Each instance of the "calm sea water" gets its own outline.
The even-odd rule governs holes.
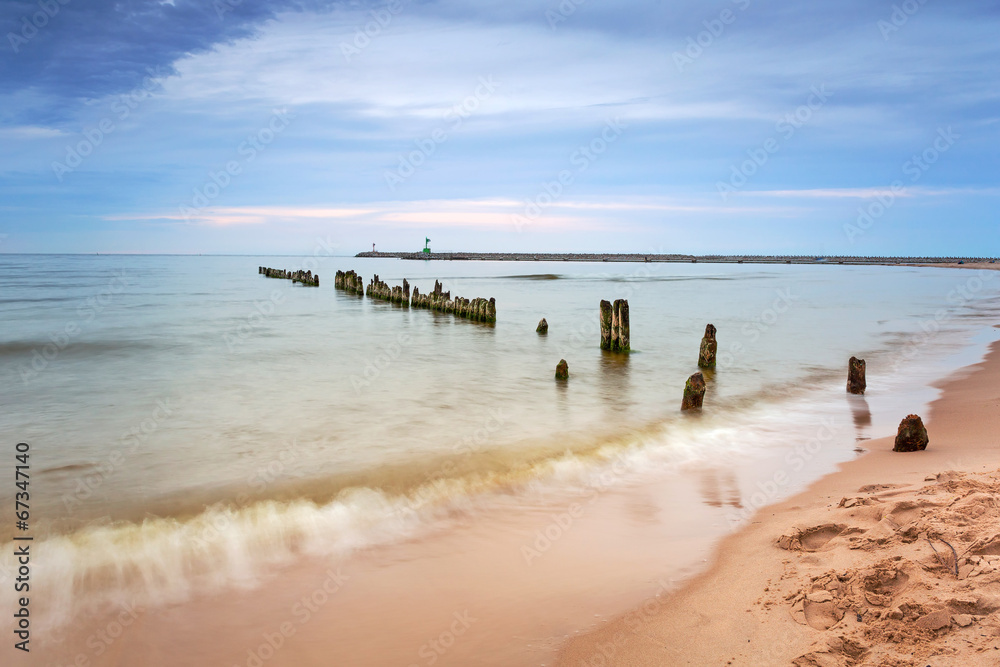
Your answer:
[[[900,418],[933,397],[926,382],[982,353],[983,333],[1000,314],[1000,281],[994,272],[888,267],[558,263],[420,262],[329,257],[307,266],[322,275],[319,289],[258,276],[257,266],[300,269],[304,257],[0,256],[0,430],[12,468],[14,442],[31,443],[32,523],[42,545],[36,565],[54,609],[71,616],[81,603],[128,594],[169,599],[198,584],[225,586],[299,554],[341,552],[414,535],[448,512],[465,511],[498,492],[526,495],[581,484],[612,461],[626,457],[630,464],[611,483],[627,485],[632,476],[699,465],[732,466],[781,439],[809,442],[829,424],[825,455],[832,462],[850,457],[858,441],[892,433]],[[438,278],[454,296],[496,298],[498,322],[491,326],[347,295],[332,286],[337,268],[429,290]],[[701,416],[683,416],[678,409],[685,380],[694,370],[705,324],[717,325],[720,357]],[[632,354],[619,356],[599,350],[598,303],[619,298],[630,300]],[[845,399],[846,363],[851,354],[867,358],[869,391],[865,399]],[[572,377],[563,385],[552,379],[557,361],[567,359]],[[13,503],[13,486],[0,485],[1,506]],[[0,577],[9,576],[12,564],[5,546]],[[547,337],[534,332],[542,316],[550,323]]]

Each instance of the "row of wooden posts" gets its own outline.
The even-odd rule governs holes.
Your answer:
[[[629,327],[629,312],[627,300],[616,300],[613,304],[603,299],[600,303],[601,349],[616,352],[630,352]],[[929,441],[927,432],[919,416],[911,414],[902,420],[898,429],[893,451],[902,452],[925,450]],[[686,381],[681,406],[681,411],[702,410],[707,385],[704,374],[700,371],[691,375]],[[698,366],[704,369],[715,369],[718,345],[717,338],[717,328],[712,324],[707,324],[699,349]],[[856,395],[864,395],[867,388],[865,360],[851,356],[848,365],[847,392]],[[569,378],[568,363],[562,358],[557,365],[555,374],[556,380],[565,381]],[[543,318],[536,328],[536,332],[543,335],[548,333],[548,322]]]
[[[601,300],[601,349],[617,352],[629,352],[628,301],[620,300],[612,304]],[[892,452],[914,452],[926,450],[929,440],[923,421],[918,415],[907,415],[899,424]],[[684,396],[681,400],[681,411],[700,410],[705,400],[705,375],[699,370],[684,382]],[[866,361],[852,356],[847,363],[847,393],[863,396],[868,386]],[[718,331],[712,323],[705,327],[698,354],[698,368],[714,369],[719,345],[715,337]],[[563,358],[556,366],[556,380],[569,380],[569,366]],[[548,334],[549,324],[542,318],[535,330],[540,334]]]
[[[346,272],[338,270],[335,275],[335,280],[334,284],[335,288],[341,289],[361,296],[365,291],[363,278],[357,274],[352,270]]]
[[[613,352],[626,353],[630,352],[630,339],[629,306],[627,300],[619,299],[612,303],[605,300],[600,301],[601,349]],[[685,387],[681,409],[685,411],[702,409],[706,385],[702,372],[697,372],[688,378]],[[712,324],[708,324],[699,349],[698,367],[708,369],[714,369],[716,365],[717,345],[716,334],[718,329]],[[566,359],[561,359],[557,366],[555,376],[557,380],[567,380],[569,376]],[[543,318],[535,329],[538,334],[547,334],[548,322]]]
[[[300,283],[306,286],[319,286],[319,274],[313,275],[311,271],[292,271],[259,266],[259,274],[272,278],[292,280],[293,283]]]
[[[496,323],[496,307],[494,299],[452,297],[436,279],[433,292],[422,295],[414,285],[411,296],[410,284],[404,278],[402,286],[390,286],[375,275],[366,289],[362,278],[352,270],[346,272],[338,270],[335,277],[335,288],[404,306],[426,308],[481,322]],[[620,299],[613,302],[602,300],[600,306],[601,349],[613,352],[630,353],[630,329],[628,300]],[[920,417],[916,415],[909,415],[900,423],[893,451],[917,451],[925,449],[928,443],[928,435]],[[702,409],[707,386],[704,374],[700,371],[691,375],[686,381],[681,406],[682,411]],[[718,346],[716,326],[708,323],[699,348],[698,367],[705,369],[715,369]],[[847,392],[862,396],[867,389],[865,360],[851,356],[848,365]],[[261,266],[258,272],[268,277],[288,279],[307,285],[319,286],[319,276],[307,271],[290,272]],[[556,380],[569,380],[568,362],[562,358],[556,368]],[[535,331],[542,335],[547,334],[548,326],[546,319],[542,317]]]
[[[451,314],[465,319],[492,324],[496,323],[496,303],[494,298],[482,298],[468,299],[456,296],[452,298],[450,291],[445,292],[441,283],[436,280],[432,292],[421,294],[416,285],[412,288],[405,278],[402,285],[391,286],[381,280],[376,273],[366,288],[363,279],[353,271],[344,272],[338,270],[335,277],[335,287],[355,294],[368,296],[373,299],[385,301],[406,307],[423,308]]]

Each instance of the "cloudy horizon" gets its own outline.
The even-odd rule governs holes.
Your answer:
[[[344,252],[419,249],[428,235],[436,251],[520,251],[993,256],[999,254],[997,126],[999,6],[986,2],[847,2],[835,7],[752,0],[725,0],[717,3],[571,0],[533,2],[213,0],[205,1],[17,0],[0,8],[2,218],[0,252],[308,253],[318,237],[332,238]]]

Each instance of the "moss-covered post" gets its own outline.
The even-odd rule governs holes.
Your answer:
[[[557,365],[555,375],[556,380],[568,380],[568,365],[565,359],[562,359]]]
[[[628,352],[630,349],[630,338],[629,309],[627,300],[616,300],[613,305],[612,326],[612,350],[619,352]]]
[[[600,305],[601,348],[604,350],[612,350],[612,322],[613,318],[612,309],[612,304],[605,300],[601,300]]]
[[[699,410],[702,408],[704,396],[706,391],[706,384],[703,376],[701,372],[697,372],[689,377],[685,386],[681,409],[682,411],[695,410]]]
[[[713,324],[707,324],[704,336],[701,342],[699,355],[698,366],[701,368],[715,368],[716,364],[717,344],[716,336],[717,330]]]

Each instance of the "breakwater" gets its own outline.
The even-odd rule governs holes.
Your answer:
[[[417,260],[486,261],[563,261],[586,262],[660,262],[683,263],[792,264],[888,265],[996,263],[997,258],[981,257],[914,257],[892,256],[839,256],[763,255],[702,255],[635,253],[618,254],[600,253],[486,253],[466,252],[440,253],[406,252],[379,252],[360,252],[355,257],[364,258],[391,258]]]

